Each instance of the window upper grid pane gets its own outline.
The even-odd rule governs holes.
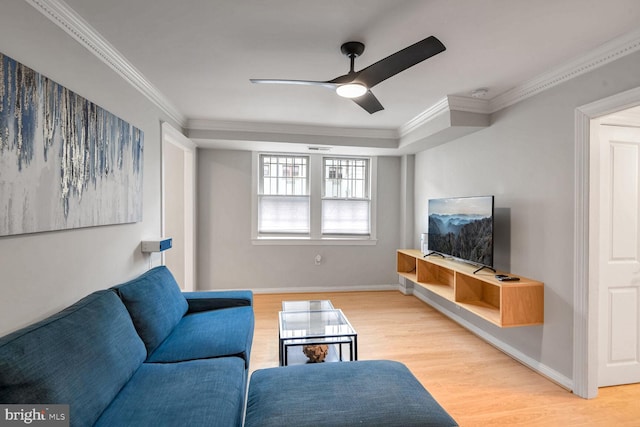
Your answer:
[[[323,158],[323,198],[352,199],[369,199],[368,159],[334,158]]]
[[[309,195],[309,182],[308,178],[309,172],[309,157],[299,156],[260,155],[262,175],[260,178],[260,191],[262,195],[301,196]]]

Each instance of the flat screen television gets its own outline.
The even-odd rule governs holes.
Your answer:
[[[493,267],[494,196],[479,196],[477,197],[469,197],[430,199],[428,203],[428,250],[433,253],[463,261],[479,266]]]

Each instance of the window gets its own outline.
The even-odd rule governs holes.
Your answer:
[[[337,243],[360,242],[364,244],[375,244],[375,181],[376,159],[358,157],[286,154],[274,154],[254,153],[254,188],[253,233],[254,242],[284,242],[293,239],[298,243],[323,241]]]
[[[309,166],[309,158],[304,156],[260,155],[260,169],[262,173],[259,180],[258,209],[258,233],[262,235],[273,234],[308,234],[310,229],[309,182],[308,176]]]
[[[323,184],[322,207],[322,218],[321,227],[322,235],[370,235],[369,164],[369,159],[343,158],[323,158]]]

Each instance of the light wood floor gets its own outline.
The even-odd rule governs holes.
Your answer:
[[[358,360],[389,359],[403,362],[442,406],[463,426],[640,426],[640,384],[603,388],[596,399],[587,400],[576,396],[507,356],[418,299],[395,291],[383,292],[348,292],[304,294],[254,294],[256,325],[251,360],[251,370],[278,366],[278,326],[277,315],[283,300],[330,299],[336,308],[341,308],[358,333]],[[571,351],[569,342],[566,351]]]

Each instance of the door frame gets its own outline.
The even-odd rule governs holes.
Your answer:
[[[598,289],[595,280],[591,280],[589,272],[590,265],[589,240],[589,213],[590,201],[589,197],[590,181],[590,162],[591,120],[615,112],[640,105],[640,87],[638,87],[579,107],[575,110],[574,183],[575,204],[574,215],[574,275],[573,285],[574,295],[573,299],[574,315],[573,368],[573,393],[584,398],[595,398],[598,393]]]
[[[192,291],[196,289],[195,275],[196,269],[195,251],[196,247],[196,146],[193,142],[172,126],[166,122],[162,122],[161,127],[162,140],[161,159],[161,223],[163,237],[165,234],[165,222],[166,218],[165,203],[166,199],[165,192],[166,188],[165,181],[165,159],[164,146],[166,142],[180,149],[184,152],[184,180],[185,184],[184,213],[185,222],[184,226],[185,246],[184,256],[185,274],[183,286],[185,291]]]

